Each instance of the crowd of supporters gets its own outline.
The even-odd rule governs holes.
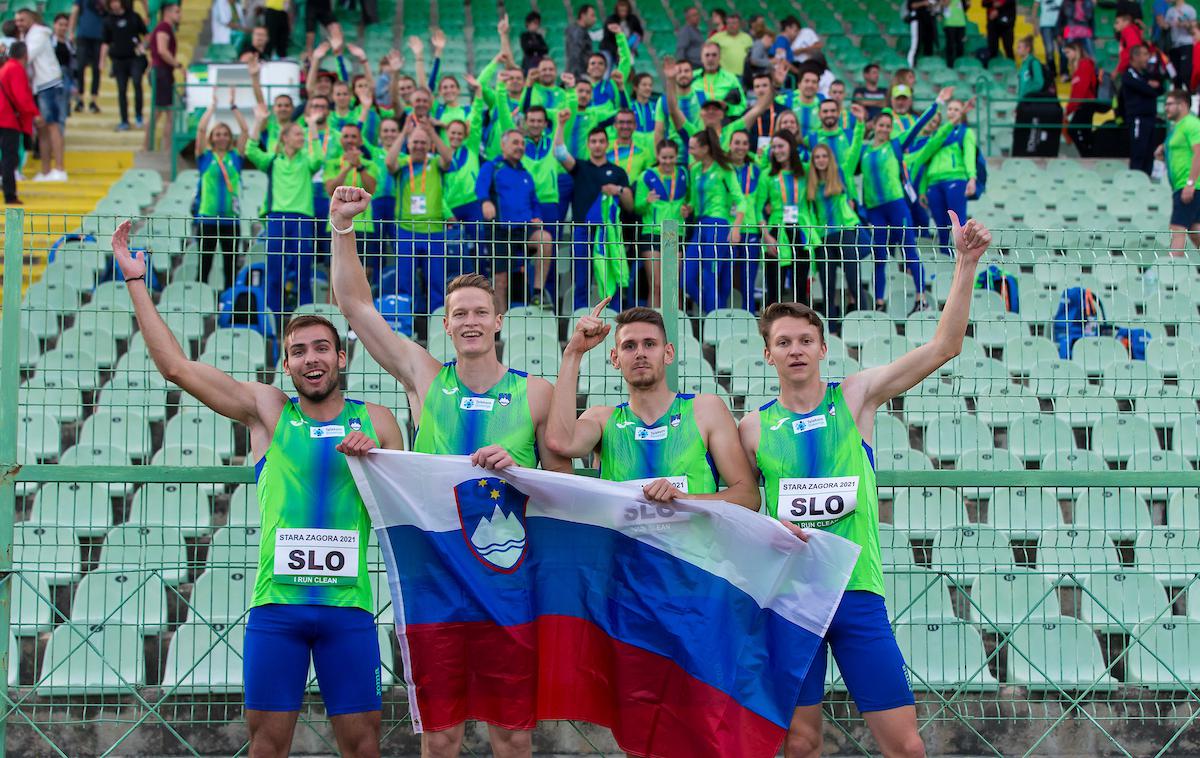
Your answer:
[[[915,93],[916,77],[908,68],[885,75],[872,63],[855,82],[837,78],[825,63],[820,36],[789,16],[774,30],[761,18],[713,10],[704,29],[698,10],[690,10],[675,39],[674,56],[652,57],[631,6],[620,1],[600,26],[593,6],[579,5],[566,35],[564,58],[554,59],[535,12],[528,15],[519,34],[506,17],[497,25],[500,53],[464,79],[440,74],[444,34],[406,40],[407,57],[396,50],[373,67],[363,50],[336,34],[312,49],[301,102],[281,94],[268,103],[259,82],[262,54],[245,55],[259,105],[254,114],[235,113],[239,129],[203,118],[195,141],[200,178],[197,223],[204,252],[223,250],[226,284],[234,278],[240,172],[255,167],[270,176],[265,233],[269,259],[264,286],[266,302],[275,312],[312,300],[314,267],[322,263],[329,191],[340,184],[363,187],[375,197],[369,212],[355,220],[377,293],[410,297],[416,313],[439,307],[445,281],[462,272],[479,270],[496,278],[499,308],[515,303],[575,309],[587,304],[594,288],[621,305],[662,301],[663,221],[681,220],[681,290],[702,313],[733,304],[753,311],[779,299],[813,301],[811,282],[821,281],[819,305],[832,317],[849,309],[885,307],[889,251],[899,248],[913,282],[911,308],[926,307],[926,282],[915,241],[922,229],[947,244],[950,209],[964,213],[976,181],[977,139],[966,121],[973,102],[953,99],[953,92]],[[555,272],[561,253],[569,253],[573,272]],[[573,293],[555,291],[569,281]]]

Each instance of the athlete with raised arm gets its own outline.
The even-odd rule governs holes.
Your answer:
[[[918,731],[914,699],[884,603],[884,586],[878,531],[878,502],[872,445],[876,409],[919,383],[960,353],[968,322],[977,264],[992,240],[989,231],[975,219],[961,227],[957,215],[951,213],[957,261],[950,293],[933,338],[890,364],[852,374],[840,383],[823,381],[819,367],[827,352],[821,318],[809,307],[795,302],[769,305],[759,321],[767,361],[777,368],[781,389],[779,398],[744,416],[739,429],[743,448],[764,482],[766,514],[792,525],[823,529],[857,543],[862,549],[842,600],[802,688],[786,742],[786,758],[819,756],[822,749],[822,701],[825,685],[827,650],[831,648],[848,688],[885,757],[924,756],[924,747]]]
[[[370,204],[371,195],[356,187],[337,187],[331,199],[333,287],[338,306],[369,353],[380,365],[405,386],[418,427],[413,446],[414,452],[469,455],[474,464],[497,471],[514,465],[534,467],[540,462],[543,468],[571,473],[570,461],[553,454],[545,439],[553,389],[550,382],[504,366],[496,355],[495,340],[504,319],[495,308],[493,288],[487,278],[477,274],[461,275],[447,284],[443,327],[454,343],[456,359],[443,364],[415,342],[395,333],[375,308],[365,272],[357,256],[352,220]],[[458,756],[462,744],[465,715],[422,713],[427,730],[421,737],[425,756]],[[521,730],[488,725],[493,753],[503,758],[532,755],[531,724]]]
[[[346,355],[334,325],[320,316],[304,315],[290,319],[283,336],[283,368],[296,387],[295,398],[267,384],[239,381],[211,365],[189,360],[155,308],[145,282],[146,256],[129,250],[130,221],[123,222],[112,235],[112,250],[124,277],[149,354],[162,375],[215,412],[248,426],[262,520],[259,566],[246,630],[243,656],[246,714],[250,735],[249,756],[288,756],[312,660],[341,755],[362,758],[380,756],[381,698],[378,683],[380,661],[367,559],[370,520],[343,454],[361,455],[376,447],[401,450],[404,441],[393,413],[382,406],[344,398],[339,387],[340,372],[346,367]]]
[[[675,358],[674,346],[667,340],[662,316],[652,308],[634,307],[621,312],[616,318],[616,343],[610,352],[610,363],[621,372],[629,388],[629,400],[616,406],[594,406],[576,418],[576,389],[583,355],[603,342],[612,329],[599,315],[610,300],[605,299],[579,321],[565,350],[556,386],[547,436],[549,447],[564,457],[575,458],[598,452],[601,478],[640,484],[647,499],[665,503],[677,497],[726,500],[756,511],[759,505],[758,486],[739,446],[736,423],[722,400],[715,395],[678,393],[667,386],[666,368]],[[718,482],[723,479],[728,486],[718,492]]]

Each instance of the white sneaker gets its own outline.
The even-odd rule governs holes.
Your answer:
[[[39,173],[34,176],[32,180],[34,182],[42,182],[53,181],[53,172],[48,173]]]
[[[20,182],[28,181],[28,178],[23,175],[19,170],[16,174],[16,180]]]
[[[59,170],[55,169],[50,172],[50,181],[55,181],[64,182],[68,181],[68,174],[63,170]]]

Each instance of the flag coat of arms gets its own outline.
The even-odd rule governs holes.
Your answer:
[[[775,756],[786,733],[802,682],[842,596],[860,548],[840,537],[817,531],[803,544],[776,521],[726,502],[686,500],[666,505],[647,502],[636,485],[530,469],[512,468],[500,474],[472,466],[466,457],[375,450],[366,458],[350,457],[350,466],[374,523],[387,567],[415,731],[437,731],[471,718],[513,729],[532,729],[539,720],[578,719],[609,727],[621,749],[636,756]]]

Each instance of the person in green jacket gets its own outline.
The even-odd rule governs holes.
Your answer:
[[[761,213],[761,235],[764,258],[764,292],[763,309],[775,302],[794,302],[811,303],[810,276],[813,249],[820,240],[813,207],[806,197],[807,180],[795,138],[791,132],[779,131],[771,139],[768,155],[769,165],[767,173],[759,179],[755,202]]]
[[[717,308],[729,307],[730,287],[726,284],[732,280],[732,246],[740,245],[745,203],[741,187],[716,130],[708,128],[690,137],[688,154],[692,160],[690,171],[692,179],[688,204],[694,210],[696,221],[686,247],[682,270],[685,291],[705,315]]]
[[[825,298],[824,311],[829,321],[831,333],[840,331],[840,318],[843,313],[857,309],[860,301],[859,286],[859,260],[868,249],[860,225],[859,217],[851,205],[851,198],[835,156],[827,144],[818,144],[813,150],[808,168],[805,186],[805,199],[813,206],[814,214],[822,241],[816,252],[816,262]],[[838,267],[842,270],[848,288],[839,297],[836,293]]]
[[[939,130],[946,129],[948,133],[930,156],[924,172],[924,182],[928,185],[923,195],[927,198],[929,211],[936,226],[940,250],[947,255],[951,254],[950,241],[951,225],[949,211],[954,211],[958,218],[967,218],[967,199],[976,192],[977,156],[977,141],[975,133],[967,124],[967,116],[973,108],[975,100],[973,98],[964,104],[961,100],[952,100],[947,104],[945,123]]]
[[[546,109],[541,106],[532,106],[526,111],[523,131],[525,135],[525,156],[522,161],[533,178],[539,206],[538,217],[543,221],[543,230],[549,234],[552,240],[561,238],[559,226],[563,219],[558,216],[559,200],[559,176],[563,171],[560,162],[553,156],[554,134],[558,127],[557,121],[551,128]]]
[[[690,191],[688,169],[678,163],[679,147],[673,142],[666,139],[659,141],[656,152],[656,164],[643,172],[636,181],[634,188],[634,200],[635,212],[642,220],[638,240],[639,253],[645,264],[650,282],[650,307],[662,307],[662,285],[661,242],[662,222],[667,219],[685,220],[692,213],[687,201]]]
[[[746,231],[742,236],[741,243],[733,246],[733,269],[734,279],[729,282],[732,287],[734,280],[739,284],[742,297],[740,305],[743,309],[753,312],[755,303],[754,295],[761,255],[759,230],[761,225],[761,206],[757,201],[757,192],[763,172],[760,166],[753,161],[749,131],[740,128],[731,135],[729,155],[730,163],[745,200],[743,208],[744,216],[743,221]]]
[[[313,243],[315,238],[314,215],[314,179],[324,166],[324,157],[312,150],[313,134],[306,135],[298,123],[290,122],[281,131],[277,150],[269,152],[263,150],[256,140],[250,140],[245,146],[245,157],[255,168],[269,175],[266,232],[267,261],[264,282],[266,306],[277,315],[282,315],[286,307],[314,302],[312,284],[314,269]],[[256,106],[256,118],[250,134],[261,133],[269,114],[266,105]]]

